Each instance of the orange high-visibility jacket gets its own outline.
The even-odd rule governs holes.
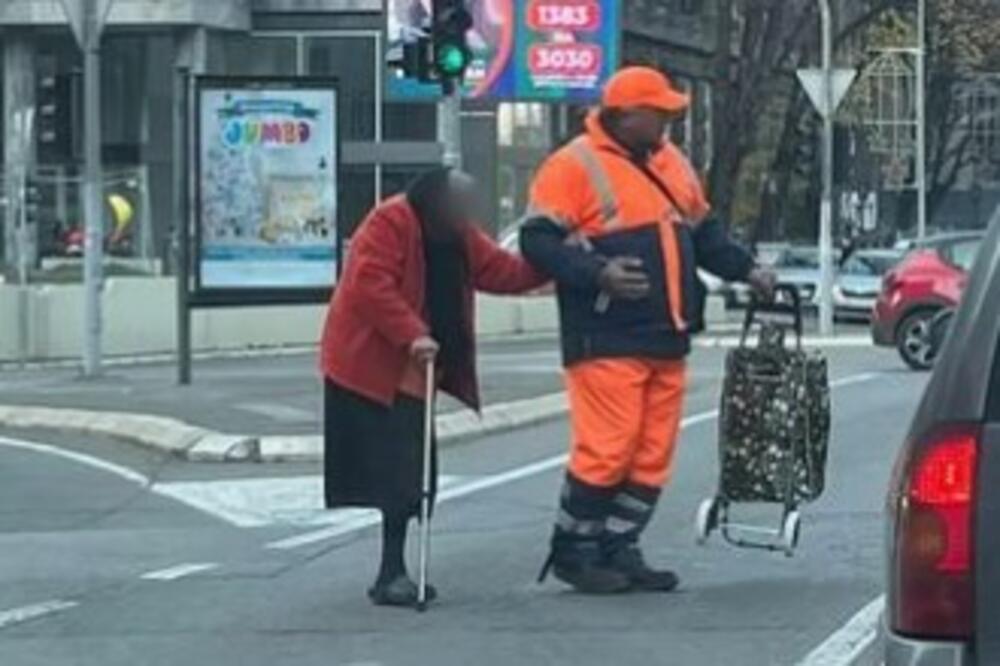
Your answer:
[[[529,218],[522,229],[522,250],[527,259],[558,282],[566,364],[585,358],[636,356],[677,359],[689,353],[689,334],[702,328],[704,291],[695,269],[700,265],[728,280],[744,280],[754,264],[750,254],[729,239],[720,223],[706,219],[711,210],[696,172],[678,148],[668,142],[647,159],[638,161],[606,132],[595,112],[587,120],[585,133],[552,155],[541,167],[532,186]],[[598,288],[597,277],[606,259],[620,255],[641,257],[653,287],[650,297],[641,301],[608,301]]]

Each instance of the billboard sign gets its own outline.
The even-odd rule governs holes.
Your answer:
[[[464,87],[464,97],[497,101],[536,101],[588,103],[598,98],[602,86],[619,64],[621,44],[619,0],[470,0],[467,4],[474,17],[474,26],[468,37],[473,56]],[[433,0],[387,0],[387,63],[401,61],[403,45],[430,34]],[[434,99],[441,93],[440,86],[400,77],[398,70],[391,70],[387,80],[388,96],[397,99]]]
[[[339,149],[337,136],[338,94],[333,80],[225,79],[200,79],[197,96],[197,238],[196,283],[198,290],[328,290],[335,280],[338,252],[337,198]]]

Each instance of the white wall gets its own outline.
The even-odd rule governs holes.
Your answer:
[[[107,280],[104,295],[104,353],[110,355],[124,355],[170,352],[176,347],[176,285],[172,279],[112,278]],[[326,306],[277,306],[196,310],[193,316],[192,344],[195,350],[236,349],[254,347],[305,345],[316,343],[319,336]],[[83,325],[83,291],[80,285],[33,287],[27,303],[29,339],[28,353],[31,360],[47,360],[73,358],[80,356]],[[478,303],[477,328],[480,335],[496,335],[552,332],[557,329],[558,317],[554,298],[550,296],[507,298],[482,296]],[[19,299],[16,287],[0,285],[0,361],[19,360]],[[711,304],[708,315],[711,323],[725,316],[719,304]]]

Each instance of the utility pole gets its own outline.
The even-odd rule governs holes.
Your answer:
[[[917,197],[917,237],[922,239],[926,236],[928,211],[926,162],[927,158],[926,80],[927,32],[927,7],[926,0],[917,0],[917,23],[918,41],[915,57],[916,88],[915,96],[917,127],[915,166]]]
[[[81,44],[84,58],[84,170],[85,256],[84,260],[85,322],[83,360],[83,374],[89,378],[95,377],[101,373],[102,355],[101,345],[102,331],[101,297],[103,289],[103,217],[102,194],[103,184],[101,158],[100,45],[103,17],[99,11],[99,0],[83,0]]]
[[[460,169],[462,165],[461,108],[461,95],[459,85],[454,85],[450,91],[446,91],[445,95],[438,104],[438,139],[443,147],[442,161],[444,165],[456,169]]]
[[[829,0],[818,0],[821,14],[823,91],[824,100],[822,150],[822,197],[820,211],[819,251],[820,267],[820,293],[819,322],[820,334],[826,336],[833,335],[833,309],[832,294],[834,281],[833,268],[833,245],[832,232],[833,210],[834,146],[834,120],[836,107],[834,95],[833,46],[833,34],[832,15]]]

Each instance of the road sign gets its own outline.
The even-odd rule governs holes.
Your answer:
[[[60,0],[68,20],[78,43],[81,48],[86,48],[87,35],[85,21],[87,0]],[[95,39],[99,37],[105,26],[113,0],[92,0],[96,5],[97,22]]]
[[[845,97],[857,75],[857,71],[853,69],[832,69],[832,109],[827,109],[827,99],[824,88],[825,78],[824,70],[817,68],[805,68],[797,70],[799,80],[818,112],[824,116],[835,113]]]

